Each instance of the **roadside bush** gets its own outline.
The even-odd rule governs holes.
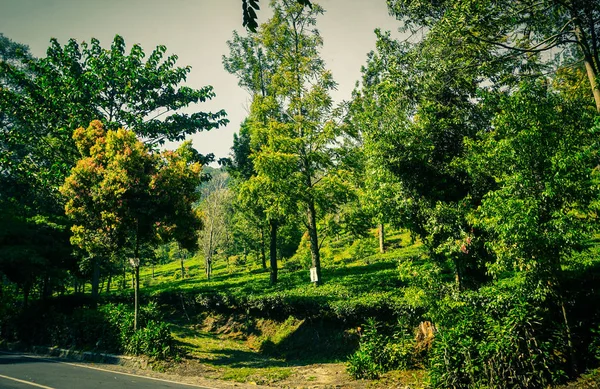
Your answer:
[[[370,379],[378,378],[383,373],[395,369],[408,369],[415,366],[418,356],[416,352],[416,342],[409,332],[402,328],[395,331],[391,336],[380,333],[380,326],[374,319],[369,319],[365,325],[360,341],[359,349],[349,357],[347,364],[347,370],[350,375],[357,379],[365,378]]]
[[[119,334],[119,351],[134,355],[145,355],[159,359],[163,359],[176,354],[176,350],[174,340],[167,324],[161,321],[162,317],[155,303],[149,303],[148,305],[140,307],[140,315],[138,319],[138,331],[133,331],[134,317],[134,312],[128,307],[122,304],[108,304],[99,308],[107,320]]]
[[[505,388],[538,388],[557,383],[565,378],[568,367],[569,355],[562,322],[558,316],[559,309],[551,304],[551,299],[531,301],[531,297],[520,293],[514,288],[504,289],[488,287],[475,292],[465,292],[459,300],[446,299],[439,304],[438,321],[438,329],[430,355],[429,377],[433,388],[477,388],[482,387]]]
[[[136,355],[144,355],[158,359],[165,359],[171,356],[175,355],[175,347],[174,340],[169,329],[167,323],[151,320],[146,323],[145,327],[141,328],[137,331],[133,332],[127,343],[124,346],[126,353]]]

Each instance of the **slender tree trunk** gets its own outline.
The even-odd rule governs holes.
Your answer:
[[[180,258],[181,276],[182,281],[185,277],[184,259],[184,258],[180,251],[179,256],[180,254]]]
[[[571,366],[573,373],[577,373],[577,362],[573,344],[572,339],[572,334],[568,319],[566,310],[563,298],[561,292],[560,300],[560,304],[564,323],[565,327],[565,331],[567,338],[567,345],[571,362]]]
[[[277,253],[277,231],[278,225],[276,220],[269,220],[270,234],[270,281],[272,285],[277,283],[278,274]]]
[[[205,271],[207,279],[208,280],[210,280],[212,273],[212,250],[210,250],[205,256]]]
[[[261,227],[261,238],[260,247],[262,263],[262,268],[265,269],[267,268],[266,260],[265,247],[264,228]]]
[[[140,266],[139,247],[139,236],[136,232],[136,239],[134,255],[134,271],[135,275],[134,290],[134,331],[136,331],[138,322],[139,314],[139,270]]]
[[[24,308],[27,308],[28,304],[31,287],[32,286],[30,282],[25,282],[25,283],[23,286],[23,296]]]
[[[460,260],[456,259],[453,260],[455,267],[455,280],[456,286],[459,291],[463,291],[463,274]]]
[[[111,284],[112,278],[112,273],[109,272],[108,277],[106,291],[107,294],[110,293]]]
[[[134,331],[137,330],[137,327],[139,315],[139,269],[140,269],[139,265],[136,265],[134,270],[135,274],[135,278],[134,299]]]
[[[99,285],[100,271],[100,266],[98,258],[94,256],[92,259],[92,279],[91,288],[92,298],[95,302],[98,298]]]
[[[317,227],[316,222],[316,210],[315,205],[313,200],[311,199],[308,204],[307,210],[307,214],[308,224],[307,222],[309,236],[310,240],[310,246],[312,262],[312,267],[316,268],[317,278],[317,282],[315,282],[315,286],[316,285],[322,284],[323,280],[322,281],[320,258],[318,235]]]
[[[49,281],[49,277],[48,276],[44,276],[43,278],[42,285],[40,291],[40,298],[41,300],[45,300],[48,296]]]
[[[600,112],[600,90],[597,83],[598,70],[594,61],[594,58],[587,43],[586,38],[579,24],[575,24],[575,33],[578,44],[583,56],[584,63],[594,98],[596,104],[597,112]]]
[[[212,265],[213,243],[213,233],[212,224],[209,235],[208,249],[206,253],[205,258],[206,276],[209,281],[212,273]]]
[[[385,234],[384,225],[385,224],[381,223],[379,225],[379,247],[380,253],[385,253]]]
[[[32,283],[30,281],[26,281],[23,285],[23,307],[26,308],[29,304],[29,296],[31,292]]]

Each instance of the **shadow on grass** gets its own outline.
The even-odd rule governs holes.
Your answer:
[[[209,339],[216,338],[212,335],[207,333],[201,332],[175,324],[171,324],[170,328],[172,333],[177,337],[182,338],[195,338],[193,339],[202,338]],[[184,344],[186,343],[181,343]]]
[[[283,360],[266,357],[256,353],[256,352],[232,349],[225,348],[217,351],[211,351],[207,353],[211,355],[211,357],[195,357],[199,362],[217,366],[226,366],[232,368],[263,368],[284,367],[288,367],[291,365]]]

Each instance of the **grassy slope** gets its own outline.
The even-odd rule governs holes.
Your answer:
[[[203,265],[197,257],[186,261],[186,279],[181,279],[180,262],[175,262],[154,268],[154,278],[150,268],[144,269],[141,275],[144,294],[153,296],[176,293],[201,294],[215,293],[260,301],[280,297],[285,301],[317,302],[348,316],[348,311],[358,307],[368,308],[381,302],[404,298],[398,274],[398,262],[403,258],[418,256],[421,252],[420,243],[412,242],[407,232],[395,232],[388,237],[388,251],[384,254],[377,253],[375,236],[364,238],[356,242],[350,237],[325,244],[323,251],[323,272],[325,284],[317,288],[310,284],[308,270],[292,270],[298,267],[294,260],[283,263],[277,286],[269,285],[269,273],[257,268],[254,263],[233,267],[222,260],[216,263],[211,281],[205,279]],[[178,374],[187,374],[187,369],[195,372],[202,371],[203,376],[244,382],[293,384],[294,377],[318,381],[326,379],[317,372],[302,373],[316,362],[338,362],[333,367],[337,380],[348,350],[341,345],[350,336],[356,344],[356,335],[346,328],[328,328],[327,324],[293,318],[278,321],[265,318],[248,318],[244,312],[237,312],[232,316],[205,312],[187,317],[175,308],[170,315],[174,335],[190,357],[176,369]],[[298,348],[312,343],[330,352],[324,354],[317,352],[306,353],[298,352]]]

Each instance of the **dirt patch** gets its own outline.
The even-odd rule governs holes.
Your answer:
[[[309,343],[313,343],[318,347],[329,348],[335,339],[325,340],[313,331],[322,330],[322,326],[318,328],[307,327],[306,321],[291,317],[283,322],[266,319],[250,319],[240,316],[207,315],[197,319],[197,325],[172,326],[174,335],[187,352],[187,356],[180,361],[163,367],[167,373],[178,376],[191,378],[199,376],[220,381],[230,381],[240,385],[249,385],[253,387],[330,389],[337,388],[357,389],[414,388],[423,387],[415,384],[419,380],[414,378],[415,374],[391,376],[386,374],[381,381],[353,380],[346,371],[346,363],[323,363],[316,360],[310,355],[300,358],[284,358],[285,352],[293,353],[298,342],[305,348]],[[330,333],[334,330],[340,334],[340,338],[356,336],[341,328],[332,329],[326,328]],[[421,382],[423,376],[417,373]]]

